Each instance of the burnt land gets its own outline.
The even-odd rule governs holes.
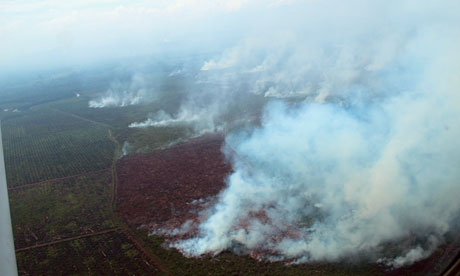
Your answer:
[[[149,230],[164,229],[173,229],[180,226],[188,220],[199,220],[199,212],[204,209],[207,204],[212,204],[213,200],[225,186],[225,178],[231,171],[231,167],[221,151],[224,139],[221,135],[205,135],[171,147],[146,154],[136,154],[123,157],[117,164],[118,183],[117,188],[117,213],[130,225],[136,227],[143,226]],[[457,246],[445,246],[440,247],[427,259],[417,262],[411,266],[393,270],[378,264],[367,264],[355,265],[318,263],[287,267],[297,272],[306,270],[327,275],[335,275],[333,271],[339,267],[338,271],[348,270],[351,274],[396,275],[437,275],[445,268],[459,250]],[[179,263],[184,264],[192,261],[193,267],[197,266],[197,262],[208,262],[202,258],[195,261],[185,258],[170,250],[158,249],[157,255],[162,257],[163,261],[167,263],[172,262],[174,267],[182,267]],[[251,267],[249,263],[256,261],[244,256],[233,256],[244,268],[237,269],[238,273],[246,270],[246,266]],[[271,267],[275,265],[262,262],[255,266],[261,269]],[[225,252],[214,261],[233,255],[229,252]],[[447,244],[458,244],[458,240],[452,237]],[[214,265],[207,264],[207,269],[211,269]]]
[[[198,206],[203,200],[217,195],[225,187],[225,177],[230,173],[231,168],[221,151],[223,140],[222,135],[206,135],[166,149],[159,150],[148,154],[137,154],[126,156],[117,163],[118,182],[117,189],[117,210],[120,216],[126,220],[128,224],[136,226],[145,225],[150,225],[157,228],[162,227],[178,227],[187,220],[197,218]]]

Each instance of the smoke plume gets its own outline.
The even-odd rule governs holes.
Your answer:
[[[360,1],[352,1],[344,13],[333,14],[339,19],[329,23],[324,8],[331,5],[344,6],[336,1],[326,1],[322,4],[313,0],[305,23],[317,23],[314,28],[296,26],[290,36],[268,34],[261,39],[249,39],[224,52],[221,56],[204,62],[201,71],[220,71],[213,80],[226,82],[229,77],[242,80],[232,86],[239,87],[245,83],[248,92],[283,98],[302,95],[303,101],[271,100],[266,107],[261,126],[249,131],[233,133],[227,137],[224,151],[232,163],[234,171],[227,179],[228,186],[219,196],[217,204],[208,210],[196,237],[171,244],[187,255],[216,254],[228,249],[242,253],[262,252],[266,259],[302,262],[323,260],[336,261],[350,256],[365,255],[374,260],[397,268],[427,257],[443,240],[444,235],[451,230],[460,210],[460,202],[455,198],[460,192],[459,95],[460,56],[456,48],[459,43],[459,19],[448,11],[459,6],[450,1],[438,6],[431,2],[420,5],[412,1],[401,3],[392,2],[360,6],[359,15],[353,10]],[[332,24],[334,32],[327,32]],[[386,22],[389,17],[395,21]]]
[[[205,111],[211,110],[208,108],[195,109],[191,109],[193,110],[182,108],[176,116],[172,116],[162,110],[154,114],[151,114],[148,119],[142,122],[135,122],[130,124],[129,127],[134,128],[157,127],[165,127],[176,126],[189,127],[193,129],[194,135],[198,135],[203,134],[209,132],[214,132],[222,130],[222,126],[215,123],[215,118],[210,114]]]
[[[89,107],[93,108],[116,107],[123,107],[131,105],[136,105],[142,103],[149,102],[153,101],[155,95],[153,90],[151,86],[147,86],[146,82],[145,77],[139,74],[135,74],[129,82],[122,82],[118,80],[114,81],[110,84],[110,88],[101,96],[99,98],[89,101]]]

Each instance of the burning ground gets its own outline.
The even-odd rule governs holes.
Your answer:
[[[206,135],[174,146],[147,154],[136,154],[123,157],[118,163],[117,169],[119,177],[117,211],[131,226],[147,228],[151,233],[165,237],[169,244],[198,235],[198,225],[209,218],[210,214],[208,210],[217,203],[216,199],[221,192],[225,191],[227,178],[232,172],[231,167],[221,151],[224,141],[221,135]],[[372,270],[379,274],[392,275],[435,275],[443,270],[460,250],[458,236],[450,233],[445,240],[445,244],[441,246],[428,258],[412,265],[397,269],[393,269],[374,263]],[[241,229],[247,229],[252,220],[262,222],[268,220],[266,213],[260,212],[249,214],[246,220],[239,223]],[[254,248],[250,251],[238,251],[260,260],[271,253],[262,248]],[[387,252],[398,251],[398,247],[393,244],[386,244]],[[317,269],[325,264],[315,262],[304,269]],[[413,236],[402,242],[407,245],[418,239]],[[295,236],[295,229],[291,228],[291,233],[285,233],[285,236]],[[361,265],[368,266],[367,261]],[[282,239],[281,235],[274,239]],[[237,249],[232,251],[238,253]],[[260,265],[265,266],[262,261]]]

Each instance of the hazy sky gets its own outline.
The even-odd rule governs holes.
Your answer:
[[[266,16],[262,11],[276,9],[293,1],[248,1],[242,0],[220,1],[194,0],[159,1],[108,1],[104,0],[92,1],[62,1],[54,0],[32,1],[15,1],[5,0],[0,2],[0,69],[16,69],[35,67],[41,68],[58,65],[96,63],[101,60],[150,54],[165,50],[173,50],[190,52],[211,50],[223,46],[228,42],[234,40],[244,32],[250,32],[251,21],[258,22],[256,18]]]
[[[424,5],[418,9],[419,1],[376,1],[371,4],[361,0],[344,1],[290,0],[185,0],[153,1],[113,1],[103,0],[89,1],[71,0],[67,1],[49,0],[36,1],[14,0],[2,0],[0,6],[0,70],[31,68],[42,68],[59,65],[95,63],[107,59],[147,55],[166,51],[183,54],[221,50],[234,45],[241,39],[279,31],[288,32],[301,27],[306,36],[321,32],[330,35],[338,31],[350,31],[356,22],[391,25],[393,20],[405,22],[404,13],[409,8],[413,14],[423,13],[426,7],[438,5],[438,1],[424,1]],[[393,14],[391,19],[384,16],[388,6],[393,6],[398,2],[399,9]],[[455,13],[455,1],[444,1],[452,7],[444,10]],[[362,6],[366,7],[366,13],[361,12]],[[376,13],[383,16],[376,18]]]

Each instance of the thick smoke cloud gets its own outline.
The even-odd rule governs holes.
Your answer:
[[[215,253],[239,245],[251,250],[263,250],[276,253],[276,257],[294,259],[298,261],[321,260],[336,260],[347,255],[380,250],[383,243],[394,242],[416,236],[421,240],[421,244],[412,244],[413,248],[403,248],[401,254],[408,254],[387,262],[398,266],[406,264],[427,256],[436,244],[449,229],[449,225],[457,216],[460,206],[453,196],[460,191],[458,167],[460,160],[456,139],[460,129],[451,113],[432,105],[431,98],[418,99],[414,96],[403,101],[395,100],[371,110],[346,109],[328,104],[315,104],[305,103],[293,110],[282,104],[271,105],[264,121],[264,126],[247,136],[232,136],[227,139],[227,152],[234,157],[233,164],[234,172],[228,180],[228,187],[221,195],[218,204],[211,210],[208,218],[200,227],[201,236],[174,245],[189,254]],[[407,112],[402,116],[400,110]]]
[[[247,133],[238,133],[227,136],[225,151],[232,162],[234,171],[227,180],[228,186],[220,195],[217,204],[209,209],[196,237],[171,244],[188,255],[215,254],[228,249],[244,253],[262,252],[265,257],[273,260],[286,259],[296,262],[324,260],[339,260],[349,256],[365,254],[372,259],[396,267],[407,265],[426,257],[442,242],[445,234],[451,231],[460,210],[460,204],[455,195],[460,192],[460,149],[458,139],[460,132],[459,82],[460,58],[457,49],[460,26],[458,17],[451,13],[459,5],[449,1],[435,6],[430,2],[419,5],[414,2],[395,3],[390,1],[384,9],[378,4],[362,4],[359,11],[367,16],[355,18],[352,13],[334,14],[339,17],[333,24],[335,33],[326,33],[330,23],[325,13],[310,14],[318,24],[315,32],[301,27],[285,38],[278,35],[245,41],[223,53],[220,57],[203,62],[202,71],[220,70],[214,80],[226,82],[228,78],[241,79],[237,86],[248,80],[248,92],[281,98],[303,95],[305,100],[295,103],[273,102],[266,107],[262,126]],[[390,246],[397,249],[396,255],[385,250]],[[332,5],[343,6],[335,1],[324,1]],[[321,10],[325,4],[319,4],[315,8]],[[395,21],[384,23],[389,17]]]

